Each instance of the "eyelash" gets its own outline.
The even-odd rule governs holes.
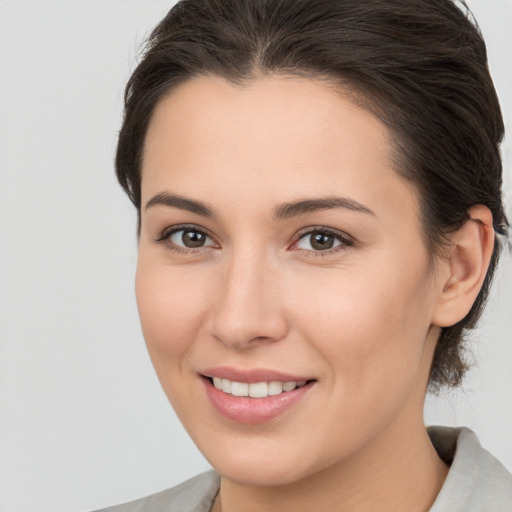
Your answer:
[[[193,225],[178,225],[170,228],[164,229],[155,242],[165,244],[167,248],[168,248],[180,254],[193,254],[198,253],[204,250],[204,247],[195,248],[189,248],[181,247],[171,242],[170,241],[171,236],[176,233],[182,231],[189,231],[201,234],[213,240],[214,240],[213,236],[206,230],[197,226]]]
[[[334,247],[326,250],[318,251],[303,249],[294,249],[292,250],[300,251],[307,255],[307,257],[313,257],[313,258],[329,256],[347,249],[347,248],[355,245],[354,239],[348,235],[340,231],[320,226],[316,227],[314,226],[306,228],[298,233],[291,247],[293,248],[296,245],[303,239],[316,233],[333,237],[335,240],[340,242],[340,245]]]
[[[290,248],[295,251],[300,251],[310,257],[316,258],[328,256],[348,248],[355,245],[354,239],[343,232],[321,226],[316,227],[312,226],[304,229],[297,234]],[[192,248],[184,248],[170,242],[170,237],[174,234],[181,231],[189,231],[198,233],[209,238],[214,241],[214,237],[206,230],[194,225],[178,225],[170,228],[166,228],[154,242],[166,244],[169,249],[181,254],[193,254],[203,252],[206,247]],[[341,244],[332,248],[321,251],[317,251],[305,249],[293,249],[300,241],[313,233],[316,233],[333,237]]]

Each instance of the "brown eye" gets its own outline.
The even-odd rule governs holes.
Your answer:
[[[312,247],[317,250],[322,250],[329,249],[333,247],[335,241],[334,236],[322,233],[316,233],[311,235],[310,236],[310,243]]]
[[[203,234],[198,232],[192,231],[183,231],[181,238],[184,245],[191,248],[200,247],[204,245],[206,238]]]
[[[187,229],[180,229],[173,232],[168,238],[170,242],[179,247],[193,249],[213,245],[213,240],[204,233],[198,230],[189,228]]]
[[[303,234],[296,244],[297,249],[319,252],[328,250],[340,246],[346,246],[351,245],[351,242],[341,234],[322,230],[314,230]]]

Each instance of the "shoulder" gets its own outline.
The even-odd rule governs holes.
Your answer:
[[[427,430],[432,442],[441,457],[451,466],[446,480],[430,512],[481,512],[485,511],[502,512],[512,512],[512,474],[491,454],[481,446],[474,432],[467,428],[431,427]]]
[[[208,471],[190,479],[174,487],[128,503],[96,511],[97,512],[145,512],[149,511],[154,512],[209,512],[219,488],[220,482],[220,478],[218,474],[213,471]]]

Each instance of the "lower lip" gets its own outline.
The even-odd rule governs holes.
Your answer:
[[[207,395],[216,411],[224,417],[230,420],[240,423],[250,425],[261,424],[271,420],[279,416],[297,404],[311,389],[316,381],[310,382],[303,386],[290,391],[273,396],[269,396],[264,398],[239,397],[228,394],[215,388],[209,379],[202,377]]]

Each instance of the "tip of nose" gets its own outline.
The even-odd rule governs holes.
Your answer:
[[[267,343],[274,343],[284,338],[288,330],[286,323],[284,320],[278,322],[271,322],[259,323],[256,325],[250,325],[239,322],[226,322],[221,324],[217,323],[213,325],[212,333],[215,338],[224,344],[233,348],[241,349]]]
[[[244,349],[258,345],[266,343],[273,343],[279,340],[268,336],[254,335],[256,336],[241,335],[237,336],[229,335],[231,336],[225,335],[222,336],[217,335],[213,336],[219,341],[225,345],[231,348],[240,349]]]
[[[251,345],[278,341],[284,338],[288,331],[288,323],[283,311],[279,306],[280,300],[274,292],[253,274],[248,280],[250,285],[243,286],[245,281],[233,278],[218,297],[207,315],[207,322],[211,334],[225,344],[233,347],[242,348]],[[267,274],[266,279],[270,278]]]

